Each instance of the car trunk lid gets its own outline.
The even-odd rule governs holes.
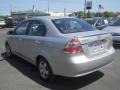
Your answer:
[[[103,53],[105,53],[107,51],[108,47],[108,37],[109,39],[111,35],[105,32],[97,31],[92,31],[88,32],[82,32],[75,34],[75,33],[71,35],[68,36],[72,36],[73,38],[73,36],[78,38],[78,40],[79,40],[81,45],[83,49],[83,53],[88,57],[96,55]]]
[[[78,37],[81,44],[84,52],[86,55],[86,56],[90,57],[88,56],[93,56],[98,54],[105,53],[107,50],[109,45],[108,44],[108,40],[110,36],[109,37],[109,33],[108,35],[106,34],[100,34],[96,35],[87,37],[81,38]]]

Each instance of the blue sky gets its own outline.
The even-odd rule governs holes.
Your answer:
[[[48,0],[1,0],[0,7],[0,14],[6,15],[7,13],[8,15],[11,9],[10,9],[12,6],[13,11],[25,10],[32,9],[33,4],[34,4],[36,9],[43,11],[47,11]],[[63,9],[66,8],[68,12],[71,12],[83,10],[84,2],[84,0],[49,0],[50,7],[50,11],[55,12],[63,12]],[[104,8],[104,10],[108,11],[112,11],[117,12],[115,11],[120,11],[120,0],[92,0],[93,2],[93,9],[91,11],[95,12],[98,11],[98,4],[102,4]]]

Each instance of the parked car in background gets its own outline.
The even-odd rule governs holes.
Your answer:
[[[108,32],[112,34],[113,38],[114,45],[115,44],[120,44],[120,17],[116,17],[118,18],[115,18],[115,20],[113,20],[109,26],[103,29],[103,30]]]
[[[96,17],[92,18],[88,18],[84,20],[86,21],[94,27],[98,28],[97,29],[101,30],[107,26],[108,24],[109,26],[109,22],[107,18],[101,17]]]
[[[6,16],[5,21],[7,27],[12,27],[13,25],[13,18],[11,17],[7,17]]]
[[[114,23],[115,22],[120,19],[120,16],[114,16],[116,17],[112,17],[110,20],[110,24]]]
[[[7,27],[11,27],[16,26],[19,22],[19,21],[11,17],[7,17],[5,20],[5,22]]]
[[[14,31],[9,31],[7,36],[5,45],[7,54],[10,58],[14,54],[21,57],[30,62],[38,67],[41,76],[43,80],[53,80],[55,76],[55,75],[59,75],[69,77],[77,77],[91,73],[110,63],[114,58],[114,56],[115,50],[113,49],[112,42],[111,34],[99,30],[95,30],[91,25],[84,21],[77,18],[63,17],[62,17],[40,16],[42,17],[36,17],[28,19],[23,21],[18,25]]]
[[[4,28],[6,25],[5,20],[0,18],[0,27]]]

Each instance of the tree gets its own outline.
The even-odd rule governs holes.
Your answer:
[[[95,14],[95,17],[102,17],[102,13],[98,12]]]
[[[5,18],[5,16],[1,15],[0,14],[0,18]]]
[[[87,18],[91,18],[92,17],[92,13],[88,10],[87,14]]]
[[[115,13],[106,11],[104,12],[99,13],[101,12],[99,12],[93,13],[88,10],[87,14],[86,12],[87,18],[90,18],[94,16],[97,17],[113,17],[115,15],[113,14]],[[75,16],[79,18],[83,18],[84,16],[84,12],[82,11],[77,11],[79,12],[74,12],[68,16]]]
[[[115,13],[106,11],[101,13],[99,12],[98,11],[95,15],[95,17],[113,17],[115,15],[113,14]]]
[[[106,17],[113,17],[114,15],[114,13],[113,12],[109,12],[105,11],[104,13],[103,11],[103,16]]]
[[[77,11],[79,12],[74,12],[68,16],[75,16],[79,18],[83,17],[84,15],[83,11]]]

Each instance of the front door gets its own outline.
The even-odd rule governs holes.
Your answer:
[[[30,22],[26,21],[24,22],[23,22],[20,24],[18,26],[15,30],[15,31],[14,39],[15,51],[17,54],[21,54],[22,56],[22,52],[24,49],[23,42],[24,44],[24,37],[26,37],[27,32],[27,28],[29,23]]]

